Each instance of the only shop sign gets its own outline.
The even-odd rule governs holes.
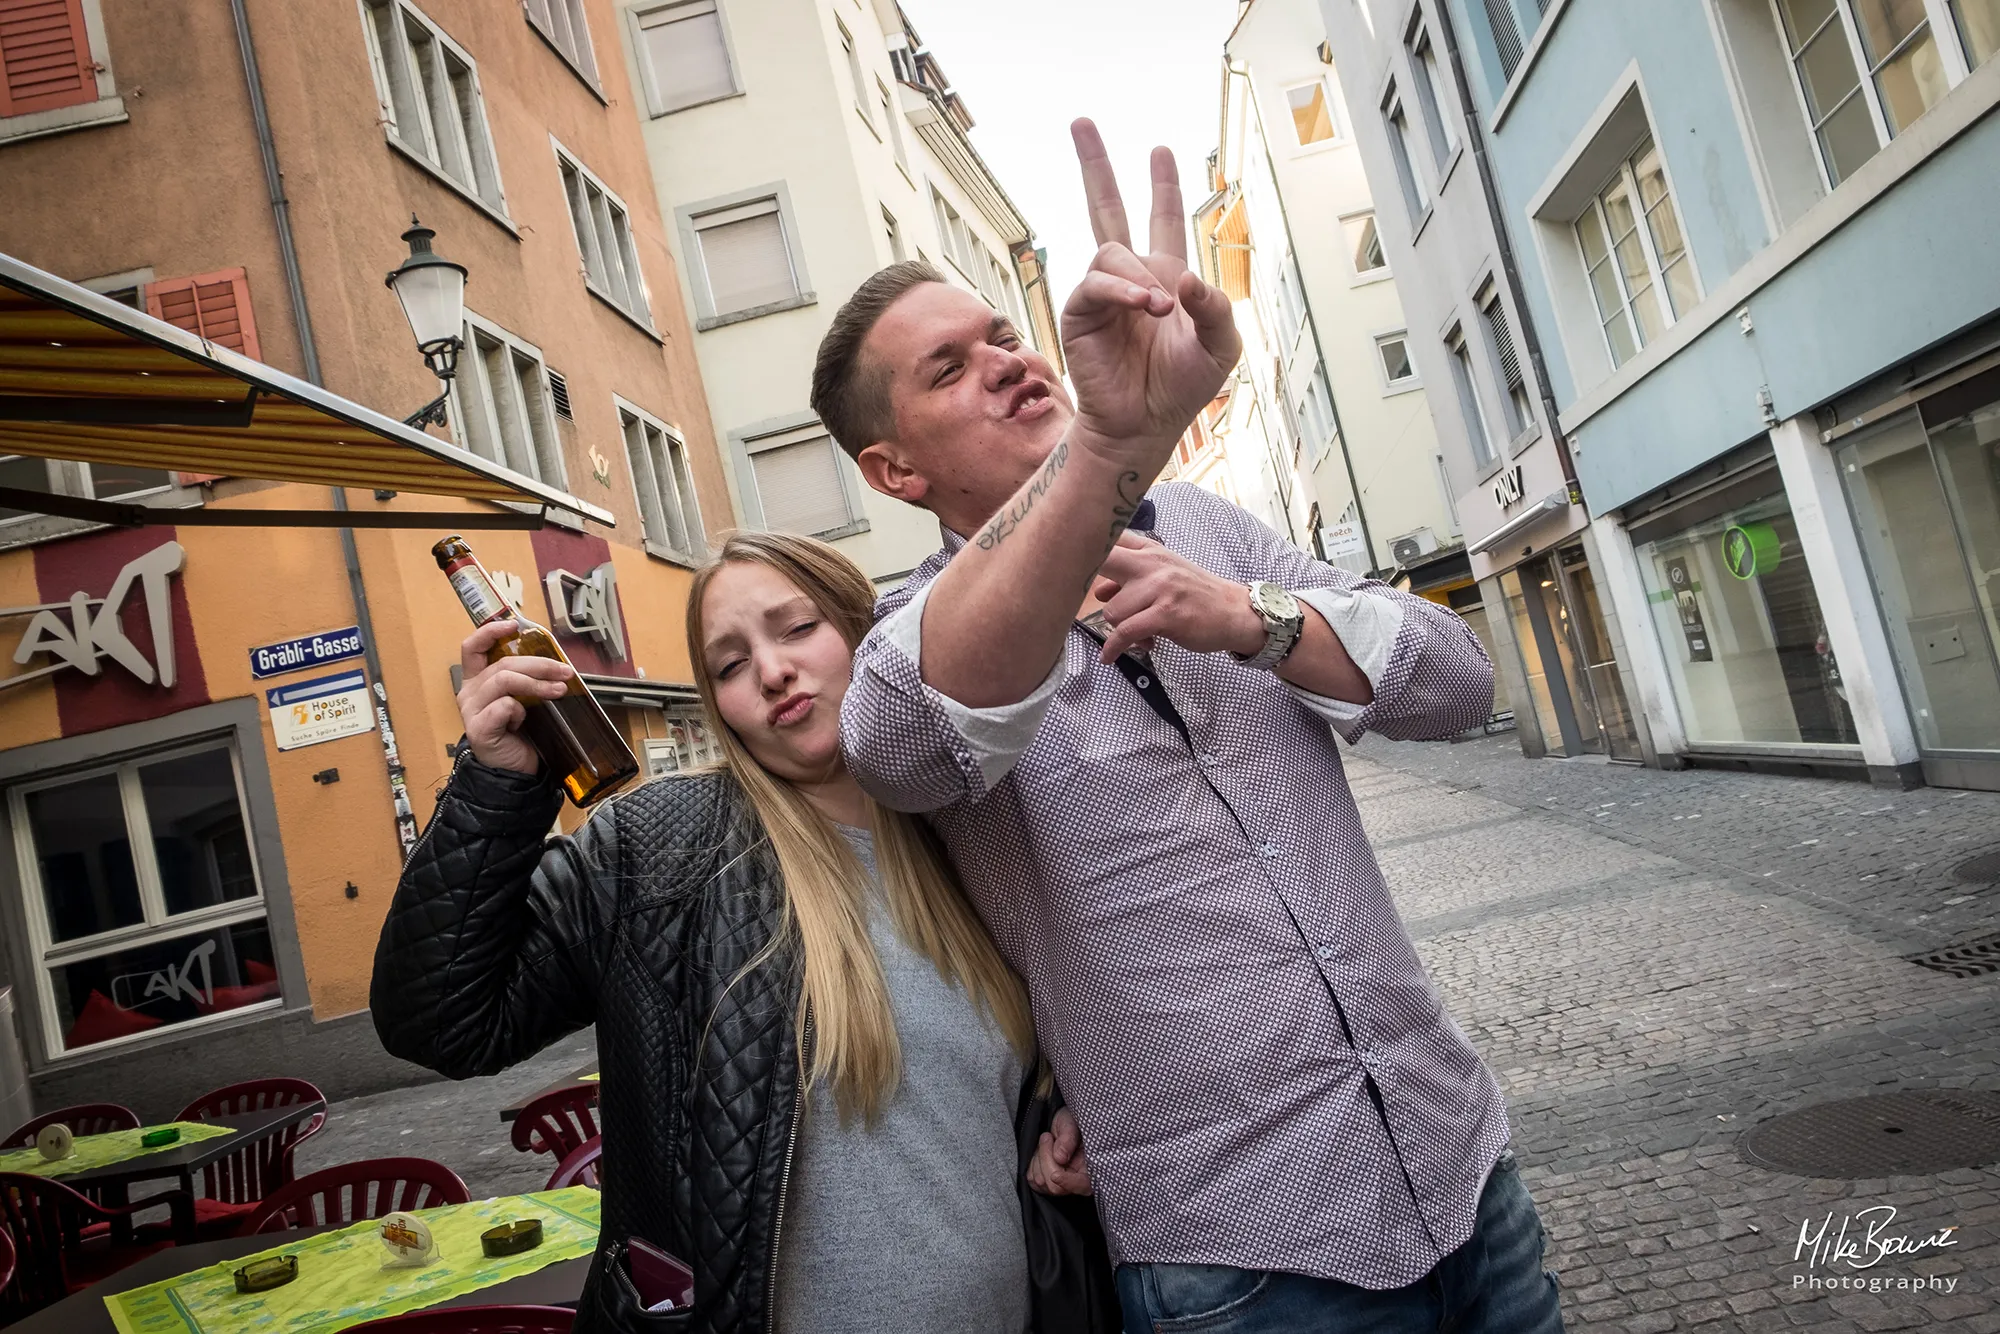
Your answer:
[[[1722,536],[1722,554],[1724,566],[1731,575],[1740,580],[1748,580],[1760,574],[1768,574],[1779,565],[1781,558],[1781,540],[1772,526],[1765,522],[1751,522],[1729,527]]]
[[[279,750],[291,750],[373,730],[372,710],[363,672],[355,671],[286,685],[266,691],[274,736]]]

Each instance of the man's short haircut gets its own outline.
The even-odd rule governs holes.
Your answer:
[[[836,442],[852,456],[889,435],[893,428],[888,368],[863,366],[861,352],[866,339],[883,314],[910,289],[925,283],[946,283],[944,275],[927,261],[915,260],[896,263],[870,276],[838,310],[818,349],[811,385],[810,405]]]

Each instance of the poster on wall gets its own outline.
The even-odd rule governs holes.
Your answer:
[[[372,731],[374,723],[363,672],[358,670],[274,688],[266,692],[274,736],[281,752]]]
[[[1665,563],[1667,577],[1676,605],[1691,662],[1708,662],[1713,660],[1708,634],[1696,596],[1693,580],[1684,557],[1673,557]]]

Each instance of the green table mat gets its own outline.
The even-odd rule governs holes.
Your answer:
[[[233,1128],[202,1123],[175,1122],[170,1124],[181,1132],[180,1139],[171,1144],[148,1147],[140,1142],[144,1134],[167,1127],[156,1126],[77,1137],[71,1157],[52,1161],[43,1158],[37,1149],[31,1148],[0,1153],[0,1172],[22,1173],[46,1177],[61,1176],[98,1168],[173,1148],[183,1144],[237,1133]]]
[[[590,1187],[571,1188],[418,1211],[432,1230],[441,1259],[422,1268],[383,1268],[388,1253],[378,1237],[379,1220],[367,1220],[333,1232],[319,1234],[104,1299],[119,1334],[324,1334],[436,1304],[595,1251],[600,1226],[599,1193]],[[262,1293],[242,1295],[235,1290],[234,1272],[257,1258],[283,1254],[299,1256],[300,1276],[290,1284]],[[512,1257],[485,1257],[479,1233],[505,1222],[530,1216],[543,1220],[544,1240],[538,1248]]]
[[[594,1073],[585,1074],[578,1077],[580,1082],[588,1082],[599,1081],[601,1077],[599,1073],[593,1072]]]

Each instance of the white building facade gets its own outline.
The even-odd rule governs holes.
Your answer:
[[[973,119],[893,0],[662,0],[625,7],[623,35],[636,86],[643,90],[647,151],[680,274],[715,430],[731,464],[732,497],[744,527],[815,534],[836,544],[879,583],[898,579],[938,547],[938,525],[928,514],[873,492],[809,408],[810,372],[818,344],[839,305],[867,276],[895,261],[923,258],[1009,316],[1060,366],[1054,317],[1032,231],[966,137]]]

